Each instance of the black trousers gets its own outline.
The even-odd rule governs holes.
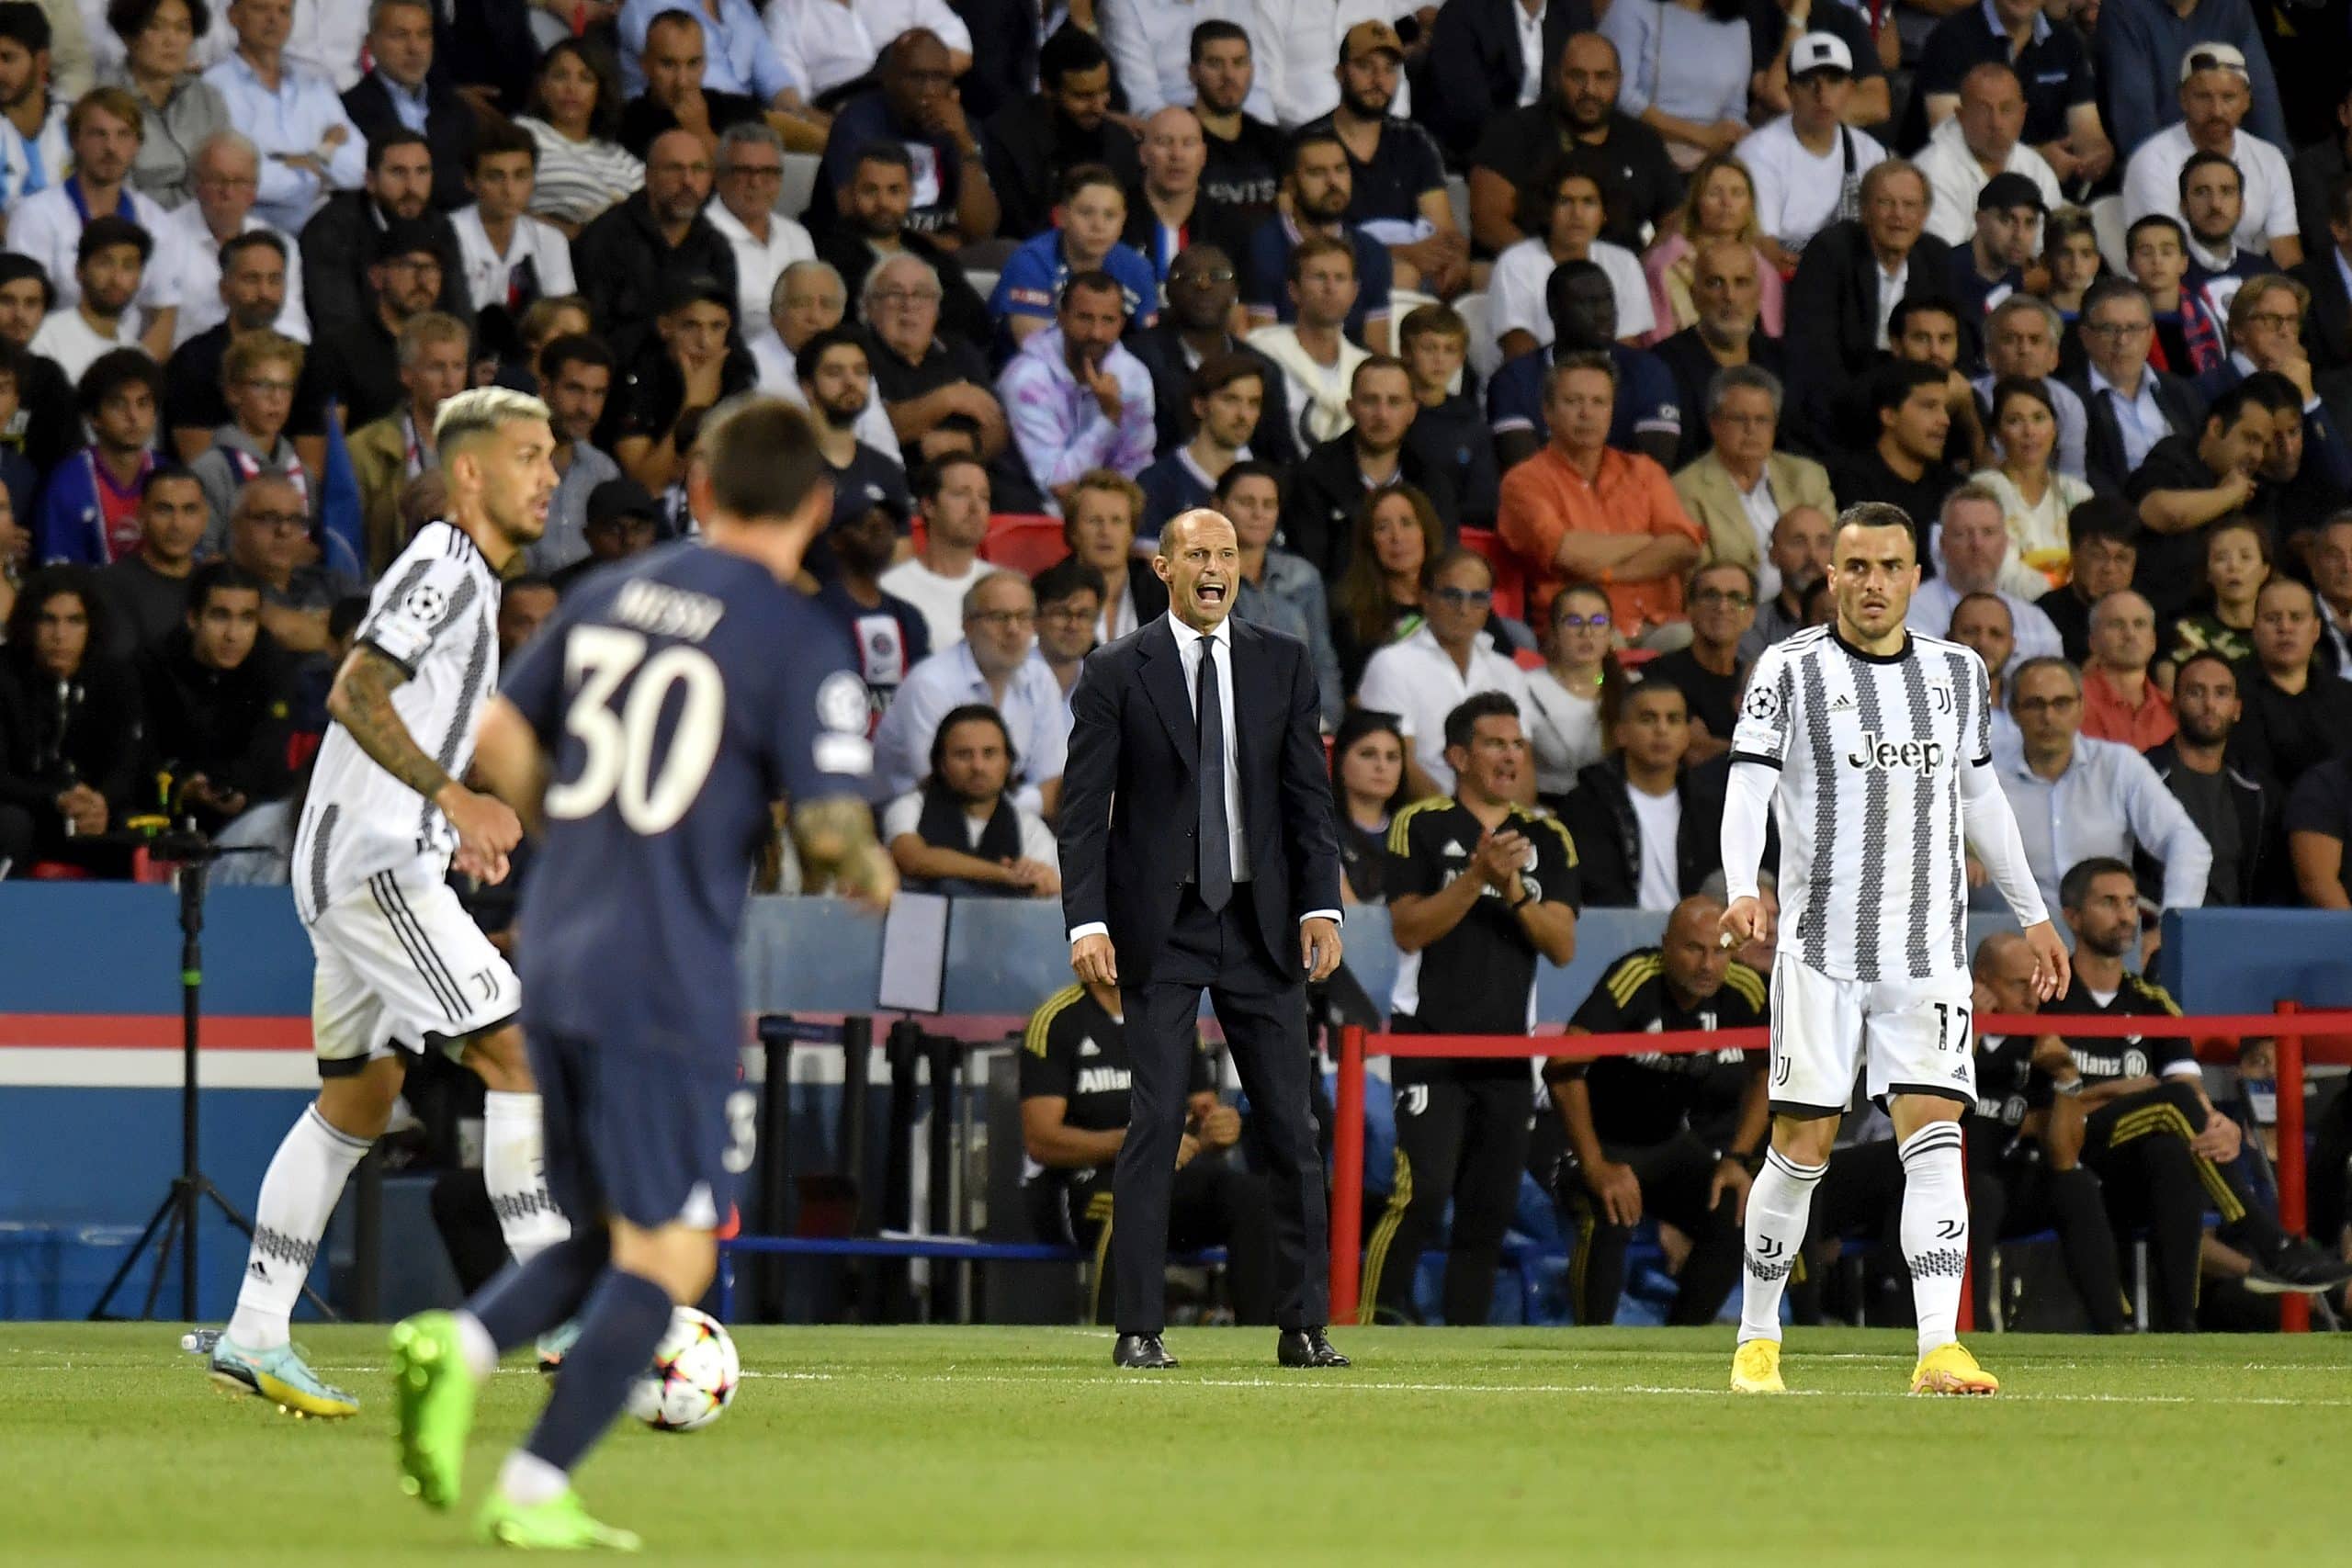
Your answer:
[[[1692,1242],[1668,1320],[1673,1325],[1704,1325],[1714,1321],[1737,1278],[1744,1238],[1735,1194],[1727,1193],[1711,1206],[1708,1197],[1717,1162],[1713,1148],[1688,1131],[1662,1144],[1639,1146],[1604,1146],[1607,1159],[1632,1166],[1640,1182],[1644,1213],[1683,1230]],[[1577,1232],[1569,1283],[1577,1321],[1585,1326],[1612,1324],[1624,1289],[1626,1252],[1634,1227],[1611,1224],[1579,1174],[1563,1168],[1561,1197]]]
[[[1329,1245],[1324,1173],[1309,1098],[1312,1075],[1303,978],[1274,967],[1260,940],[1252,900],[1245,883],[1222,911],[1210,911],[1187,886],[1148,984],[1122,990],[1132,1075],[1130,1124],[1114,1168],[1117,1222],[1110,1250],[1116,1328],[1123,1334],[1158,1334],[1165,1328],[1164,1275],[1176,1160],[1188,1115],[1187,1096],[1201,994],[1208,991],[1251,1108],[1244,1128],[1252,1167],[1264,1174],[1271,1205],[1273,1318],[1284,1329],[1324,1325],[1329,1317]],[[1295,944],[1295,933],[1276,932],[1275,943]]]
[[[1219,1246],[1227,1249],[1227,1285],[1236,1322],[1245,1326],[1272,1323],[1272,1246],[1271,1205],[1265,1180],[1220,1153],[1201,1155],[1174,1173],[1170,1195],[1169,1246],[1185,1253]],[[1087,1312],[1088,1322],[1101,1322],[1103,1306],[1118,1300],[1113,1243],[1117,1233],[1114,1191],[1108,1174],[1096,1180],[1066,1188],[1045,1179],[1028,1184],[1033,1221],[1040,1236],[1067,1238],[1095,1254],[1092,1283]]]
[[[1443,1319],[1449,1325],[1482,1325],[1489,1320],[1502,1243],[1515,1212],[1521,1174],[1525,1168],[1533,1111],[1532,1081],[1524,1062],[1500,1064],[1414,1063],[1409,1080],[1394,1085],[1396,1139],[1391,1199],[1367,1246],[1361,1320],[1417,1321],[1412,1296],[1420,1257],[1438,1235],[1450,1201],[1453,1212],[1442,1298]]]
[[[2131,1308],[2121,1285],[2117,1245],[2100,1179],[2085,1166],[2056,1172],[2035,1149],[2004,1154],[1994,1137],[1972,1134],[1968,1145],[1972,1286],[1979,1325],[1993,1323],[1992,1258],[1998,1240],[2055,1230],[2067,1275],[2095,1327],[2101,1333],[2120,1333],[2129,1326]]]
[[[2089,1116],[2083,1159],[2099,1177],[2110,1218],[2119,1235],[2144,1226],[2149,1243],[2152,1327],[2162,1332],[2193,1332],[2196,1327],[2203,1217],[2210,1201],[2220,1214],[2225,1230],[2247,1221],[2247,1208],[2213,1165],[2188,1146],[2204,1122],[2204,1108],[2188,1085],[2170,1083],[2110,1101]]]

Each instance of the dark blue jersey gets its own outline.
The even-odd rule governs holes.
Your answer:
[[[855,794],[871,767],[865,685],[850,667],[850,643],[838,620],[753,561],[691,540],[663,547],[583,581],[508,674],[503,690],[534,728],[551,759],[544,841],[522,903],[518,942],[526,1028],[631,1048],[733,1060],[742,1034],[736,954],[752,860],[769,829],[771,802]]]

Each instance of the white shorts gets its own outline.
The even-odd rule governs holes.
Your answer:
[[[447,883],[407,870],[379,872],[334,901],[308,928],[315,955],[313,1010],[314,1045],[322,1077],[356,1074],[371,1059],[435,1048],[454,1054],[466,1039],[514,1019],[520,1006],[520,985],[512,968],[470,919]]]
[[[1775,1109],[1841,1111],[1849,1107],[1858,1069],[1867,1069],[1867,1093],[1873,1101],[1902,1093],[1927,1094],[1975,1104],[1971,1025],[1973,986],[1968,974],[1871,983],[1834,978],[1798,961],[1784,947],[1776,957],[1771,979],[1770,1098]]]

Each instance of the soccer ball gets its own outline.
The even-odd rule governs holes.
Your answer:
[[[632,1387],[626,1408],[656,1431],[679,1432],[697,1430],[714,1424],[734,1398],[741,1376],[738,1350],[725,1326],[695,1308],[677,1307],[669,1329],[657,1348],[648,1372]]]

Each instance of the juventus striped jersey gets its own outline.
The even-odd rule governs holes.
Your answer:
[[[1962,769],[1991,765],[1987,673],[1975,653],[1960,644],[1911,633],[1899,654],[1878,656],[1857,650],[1826,626],[1805,630],[1764,650],[1751,674],[1732,739],[1732,761],[1764,763],[1781,772],[1773,800],[1781,849],[1778,888],[1782,951],[1832,978],[1869,983],[1945,976],[1967,968]]]
[[[470,536],[445,521],[422,527],[378,583],[356,637],[399,663],[411,678],[391,692],[392,705],[413,739],[452,777],[461,777],[471,761],[478,713],[499,682],[496,623],[501,584]],[[438,862],[430,874],[437,881],[458,840],[441,809],[374,763],[340,723],[331,724],[320,750],[297,835],[292,868],[298,912],[307,921],[374,874],[427,858]]]

